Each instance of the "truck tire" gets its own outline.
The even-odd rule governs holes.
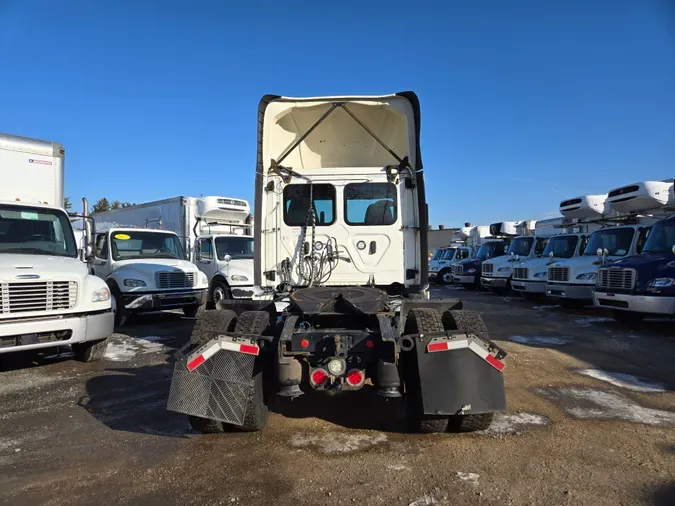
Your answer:
[[[114,327],[120,327],[124,326],[127,322],[129,313],[124,304],[123,298],[120,290],[115,284],[110,287],[111,292],[114,302]]]
[[[473,432],[487,430],[490,426],[493,420],[494,413],[481,413],[477,414],[457,415],[449,416],[448,431],[451,432]]]
[[[441,270],[437,276],[437,282],[442,285],[447,285],[452,283],[452,270],[447,268],[442,270]]]
[[[488,331],[481,316],[477,312],[460,310],[451,310],[444,313],[443,318],[443,322],[446,330],[460,330],[487,339],[488,337]],[[471,432],[485,430],[491,425],[494,413],[479,413],[477,414],[455,415],[449,416],[448,428],[448,432]]]
[[[104,355],[107,348],[107,339],[102,340],[78,343],[71,344],[71,347],[76,360],[83,362],[90,362],[97,361],[103,358]]]
[[[224,282],[217,279],[213,281],[210,291],[207,304],[207,309],[215,309],[218,303],[223,300],[228,300],[232,299],[230,287]]]
[[[183,307],[182,309],[185,316],[188,317],[192,318],[197,316],[202,312],[204,308],[204,304],[198,304],[200,305],[195,305]]]
[[[424,415],[418,365],[416,355],[418,349],[415,348],[407,353],[403,364],[403,378],[406,396],[406,422],[409,432],[434,433],[447,432],[448,422],[448,416]],[[404,334],[414,334],[443,331],[443,324],[440,314],[434,308],[418,308],[409,310],[404,328]]]
[[[190,425],[193,430],[199,433],[204,434],[220,433],[224,432],[224,427],[222,422],[216,420],[212,420],[204,418],[191,415],[188,415],[188,420]]]
[[[237,320],[237,316],[235,312],[231,310],[206,310],[201,313],[192,330],[190,342],[195,344],[202,345],[212,338],[212,332],[224,332],[233,331]]]
[[[254,368],[253,376],[249,385],[249,395],[247,401],[244,423],[240,426],[222,423],[224,430],[237,430],[249,432],[255,431],[259,431],[265,428],[268,422],[269,414],[269,410],[265,399],[263,377],[265,367],[263,361],[257,356]],[[269,313],[262,311],[248,311],[240,314],[234,331],[248,334],[263,335],[268,329],[270,325],[270,317]]]

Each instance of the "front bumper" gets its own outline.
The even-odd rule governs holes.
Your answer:
[[[596,307],[647,314],[662,315],[675,315],[675,297],[634,295],[628,294],[612,294],[605,292],[599,292],[595,291],[593,297],[593,302]]]
[[[453,275],[453,280],[455,283],[464,284],[472,284],[475,282],[476,276],[474,275],[463,275],[461,276],[457,275]]]
[[[481,277],[481,286],[488,288],[504,288],[507,286],[509,279],[508,277]]]
[[[24,320],[0,321],[0,354],[5,353],[68,345],[80,342],[102,340],[113,334],[114,322],[114,314],[111,310],[107,312],[60,318],[38,319],[28,321]]]
[[[546,295],[550,297],[557,298],[575,300],[593,300],[593,294],[595,285],[576,285],[559,283],[553,284],[548,282],[546,285]]]
[[[127,293],[122,295],[125,308],[131,311],[148,311],[173,309],[204,304],[207,296],[207,289],[201,289],[199,290],[191,290],[173,291],[149,293]]]
[[[529,293],[544,294],[546,293],[546,281],[519,280],[513,279],[511,282],[511,286],[514,291]]]
[[[233,299],[252,299],[254,292],[254,286],[243,286],[231,285],[230,288],[231,294]]]

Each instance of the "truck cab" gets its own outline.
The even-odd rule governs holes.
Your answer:
[[[513,270],[511,286],[514,291],[522,294],[527,297],[545,296],[548,265],[580,256],[585,249],[588,239],[588,234],[574,233],[563,233],[549,238],[545,248],[541,255],[516,263]]]
[[[471,250],[468,246],[460,245],[455,245],[442,248],[438,250],[439,256],[429,262],[429,281],[444,284],[449,284],[453,281],[452,266],[456,263],[471,257]]]
[[[481,285],[495,292],[508,291],[511,287],[511,281],[513,273],[513,269],[516,264],[524,260],[541,257],[549,239],[549,235],[522,235],[512,240],[507,250],[505,255],[483,262],[481,276]],[[530,229],[522,231],[527,233]]]
[[[214,308],[221,300],[235,299],[251,299],[254,293],[253,282],[254,238],[250,236],[218,234],[210,234],[197,237],[194,252],[194,261],[198,268],[207,276],[209,284],[208,305]]]
[[[89,362],[102,358],[107,346],[107,339],[113,332],[113,318],[110,291],[103,281],[89,274],[84,259],[90,255],[79,249],[70,218],[63,207],[63,183],[65,151],[59,143],[0,134],[0,263],[0,354],[70,345],[77,360]],[[93,246],[90,225],[84,247],[90,253]]]
[[[181,240],[175,233],[163,230],[114,227],[96,234],[95,257],[91,265],[92,272],[107,283],[112,293],[116,325],[124,325],[130,313],[178,309],[182,309],[185,315],[189,317],[195,316],[206,301],[208,282],[205,274],[199,271],[195,265],[186,259]]]
[[[480,288],[480,283],[481,271],[483,262],[492,258],[499,257],[505,254],[511,241],[505,237],[500,239],[488,239],[479,247],[474,257],[458,262],[453,265],[453,281],[467,289]]]

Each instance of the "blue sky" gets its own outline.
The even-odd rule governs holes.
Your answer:
[[[77,200],[82,196],[142,202],[178,195],[222,195],[252,199],[258,98],[267,93],[287,95],[381,94],[410,89],[417,92],[422,102],[422,144],[431,219],[433,225],[484,224],[495,221],[545,218],[556,210],[561,199],[579,194],[604,192],[612,187],[644,179],[675,177],[675,6],[672,0],[617,0],[389,2],[259,2],[143,0],[90,1],[0,0],[0,52],[2,59],[0,86],[0,131],[62,142],[67,152],[66,194]]]

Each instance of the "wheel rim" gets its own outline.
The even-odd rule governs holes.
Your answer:
[[[452,274],[448,273],[445,273],[442,278],[445,283],[451,283],[452,281]]]
[[[216,304],[221,301],[225,299],[225,293],[224,289],[220,286],[218,286],[214,289],[213,294],[213,302]]]

